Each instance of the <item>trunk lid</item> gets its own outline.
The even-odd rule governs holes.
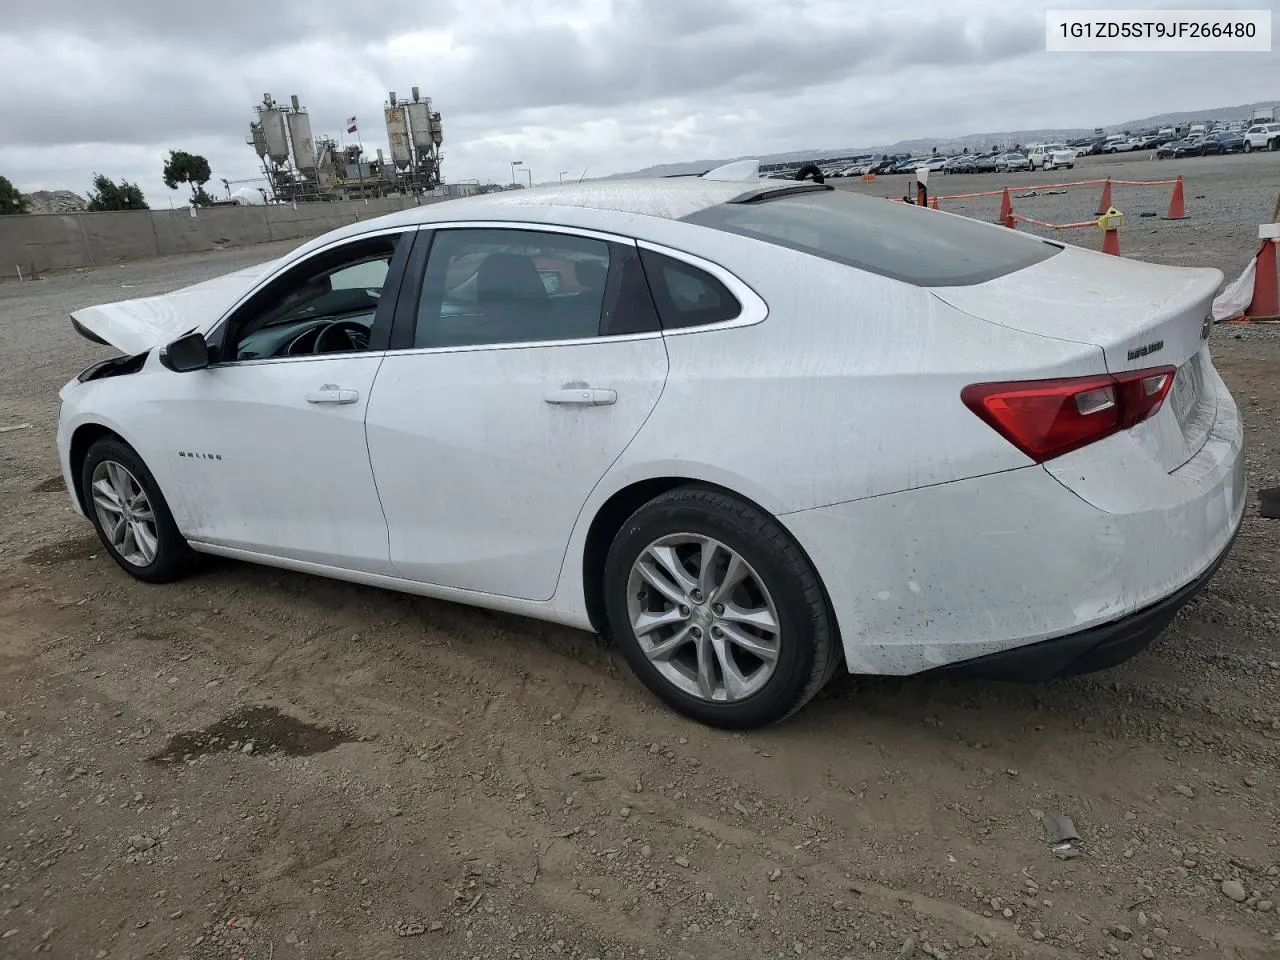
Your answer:
[[[1062,252],[1042,262],[982,284],[963,287],[931,288],[930,292],[951,305],[990,322],[1024,332],[1098,346],[1107,372],[1113,373],[1165,366],[1178,369],[1168,398],[1154,418],[1134,428],[1141,444],[1167,470],[1172,471],[1194,456],[1206,440],[1214,420],[1213,397],[1204,390],[1209,357],[1205,342],[1212,327],[1212,300],[1224,277],[1219,269],[1160,266],[1066,246]]]
[[[261,264],[182,288],[167,294],[101,304],[74,311],[70,315],[78,330],[87,337],[112,346],[129,355],[139,354],[170,342],[186,333],[196,330],[208,332],[235,303],[275,266],[276,260]]]

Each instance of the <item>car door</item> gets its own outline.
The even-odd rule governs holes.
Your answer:
[[[206,369],[170,375],[162,410],[172,471],[178,482],[170,498],[181,528],[188,538],[217,546],[353,570],[390,575],[386,525],[378,500],[364,436],[364,420],[370,392],[390,331],[395,297],[415,232],[380,231],[330,245],[260,286],[210,334],[215,361]]]
[[[401,576],[417,581],[520,599],[547,600],[553,595],[567,545],[579,512],[596,484],[635,436],[657,402],[667,377],[667,355],[634,242],[582,231],[525,225],[515,228],[444,227],[432,229],[429,247],[419,240],[406,284],[392,345],[378,373],[366,418],[369,452],[390,535],[390,557]]]

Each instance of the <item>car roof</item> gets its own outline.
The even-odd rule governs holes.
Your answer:
[[[421,204],[405,210],[362,221],[332,231],[306,243],[281,260],[281,264],[291,262],[333,242],[391,228],[460,221],[497,221],[527,223],[550,223],[600,229],[602,222],[615,221],[620,227],[628,218],[637,216],[676,220],[763,188],[786,190],[786,180],[718,181],[691,175],[638,180],[604,180],[506,191]],[[812,189],[813,183],[795,182],[795,188]]]
[[[429,222],[458,219],[530,219],[521,214],[531,207],[573,207],[627,214],[677,219],[730,200],[755,187],[755,182],[706,180],[696,176],[637,180],[607,180],[498,192],[417,207],[411,211],[403,211],[405,222]]]

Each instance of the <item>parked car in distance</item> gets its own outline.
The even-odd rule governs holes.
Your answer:
[[[1225,132],[1208,133],[1194,143],[1201,156],[1236,152],[1243,152],[1245,142],[1241,134]]]
[[[1217,136],[1222,146],[1223,152],[1227,153],[1244,152],[1244,146],[1245,142],[1242,130],[1229,130],[1217,132]]]
[[[1244,135],[1244,148],[1245,152],[1264,149],[1274,151],[1280,150],[1280,123],[1264,123],[1250,126]]]
[[[1190,139],[1179,139],[1159,146],[1155,151],[1157,159],[1164,159],[1179,158],[1188,156],[1199,155],[1198,141]]]
[[[973,172],[973,158],[969,153],[950,157],[944,164],[942,168],[943,172],[947,174],[956,173],[968,173]]]
[[[1138,138],[1118,136],[1113,136],[1106,139],[1103,149],[1103,152],[1112,154],[1120,152],[1129,152],[1139,148],[1141,142]]]
[[[1053,170],[1059,167],[1073,168],[1077,155],[1075,150],[1063,144],[1055,143],[1053,144],[1038,144],[1031,148],[1027,155],[1029,169]]]
[[[1013,172],[1031,170],[1027,156],[1014,151],[996,156],[993,169],[997,172]]]
[[[675,711],[715,727],[750,728],[788,717],[840,671],[901,676],[938,670],[1036,681],[1111,667],[1139,652],[1209,579],[1227,554],[1247,506],[1241,414],[1211,360],[1206,319],[1223,273],[1140,262],[814,183],[684,177],[574,184],[425,205],[338,228],[274,260],[164,295],[73,308],[70,322],[86,339],[116,347],[61,388],[56,446],[70,507],[92,524],[107,554],[126,574],[150,584],[180,579],[204,553],[504,611],[608,634],[639,679]],[[854,721],[855,707],[838,704],[819,727]],[[200,585],[237,603],[224,581]]]
[[[974,158],[972,172],[979,173],[988,173],[995,172],[996,168],[996,154],[985,154]]]

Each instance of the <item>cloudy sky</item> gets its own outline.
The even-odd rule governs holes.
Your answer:
[[[285,103],[296,92],[311,113],[315,134],[340,134],[345,117],[357,115],[367,150],[386,144],[380,109],[389,89],[404,97],[417,84],[444,116],[445,179],[508,182],[511,160],[523,160],[537,181],[621,172],[661,163],[816,148],[877,145],[919,136],[934,138],[1050,126],[1094,127],[1173,110],[1206,108],[1280,98],[1280,54],[1046,54],[1045,8],[1226,7],[1278,10],[1280,0],[1240,2],[1061,0],[919,0],[898,6],[878,0],[384,0],[367,4],[345,0],[227,0],[190,6],[159,0],[30,0],[6,4],[0,23],[0,171],[24,190],[66,188],[84,194],[93,171],[138,182],[154,207],[184,200],[161,185],[161,163],[171,147],[207,155],[216,180],[256,176],[256,155],[244,141],[253,106],[266,91]]]

